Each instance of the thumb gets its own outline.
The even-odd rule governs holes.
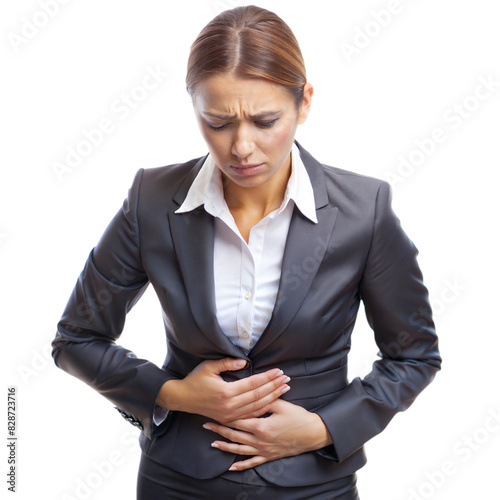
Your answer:
[[[225,371],[234,371],[242,369],[247,366],[247,361],[243,359],[233,358],[225,358],[208,362],[212,365],[213,372],[218,374]]]

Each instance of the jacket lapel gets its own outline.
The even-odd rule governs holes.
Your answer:
[[[229,356],[246,358],[243,352],[230,341],[221,330],[216,317],[213,265],[214,231],[213,217],[205,211],[203,206],[190,212],[178,214],[169,212],[168,216],[174,245],[192,313],[200,329],[213,344],[216,351],[220,351]],[[193,168],[193,170],[174,197],[175,201],[180,205],[186,196],[188,190],[206,158],[202,158]]]
[[[314,192],[318,224],[314,223],[302,215],[300,211],[295,207],[288,234],[283,260],[281,277],[275,307],[269,324],[250,354],[257,355],[283,333],[304,300],[326,252],[337,216],[338,208],[329,204],[323,167],[305,150],[297,143],[304,164],[308,172]]]

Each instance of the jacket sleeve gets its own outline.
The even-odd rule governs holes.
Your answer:
[[[441,364],[435,330],[428,296],[417,261],[418,251],[402,229],[398,220],[391,208],[391,196],[389,184],[382,182],[377,194],[371,244],[359,289],[360,296],[363,301],[368,321],[374,332],[380,358],[373,365],[372,371],[363,379],[356,378],[329,403],[317,411],[327,426],[334,444],[334,458],[340,461],[351,455],[367,441],[382,431],[397,412],[407,409],[418,395],[433,379]]]
[[[139,170],[122,208],[110,223],[97,245],[91,252],[74,288],[58,326],[57,334],[52,344],[52,354],[58,367],[85,382],[116,405],[122,416],[151,438],[154,427],[153,418],[157,396],[163,384],[172,378],[154,364],[146,360],[137,358],[133,353],[115,343],[122,332],[127,314],[147,288],[149,281],[141,261],[137,208],[143,170]]]

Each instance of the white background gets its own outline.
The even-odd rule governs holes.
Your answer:
[[[498,2],[494,0],[400,0],[327,1],[263,0],[254,3],[275,11],[291,26],[301,45],[315,91],[311,116],[296,137],[319,161],[376,177],[392,179],[395,209],[420,251],[420,263],[434,304],[444,369],[408,411],[397,416],[383,434],[366,444],[369,462],[357,475],[362,500],[387,500],[499,498],[500,397],[498,387],[498,194],[500,90],[500,39]],[[183,83],[189,47],[202,27],[222,9],[245,4],[235,0],[158,1],[46,0],[45,15],[42,0],[4,1],[0,7],[1,101],[0,259],[3,405],[6,409],[7,385],[18,386],[18,499],[133,499],[139,455],[134,428],[124,421],[107,401],[75,379],[56,369],[49,357],[50,339],[85,259],[125,197],[136,170],[183,161],[206,154]],[[165,348],[160,309],[151,289],[130,315],[120,343],[161,365]],[[377,352],[362,313],[353,338],[350,377],[366,374]],[[112,128],[80,163],[61,175],[54,168],[105,118]],[[138,89],[149,68],[158,70],[159,86],[145,92]],[[2,490],[6,491],[7,450],[2,451]],[[134,108],[120,104],[123,94],[135,95]],[[430,144],[435,128],[441,129],[441,144]],[[427,143],[427,154],[419,153],[416,141]],[[6,435],[6,410],[2,410],[2,432]],[[414,167],[402,167],[402,158],[412,159]],[[490,91],[480,82],[490,80]]]

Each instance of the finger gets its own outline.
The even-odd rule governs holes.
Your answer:
[[[288,384],[290,381],[290,377],[286,376],[282,370],[274,369],[267,372],[249,377],[230,383],[231,388],[236,390],[235,395],[238,399],[239,404],[242,406],[261,399],[274,392],[276,393],[276,397],[273,400],[281,394],[279,391],[282,386]]]
[[[291,389],[287,384],[291,379],[284,375],[275,380],[257,389],[252,390],[248,392],[234,397],[235,406],[240,408],[238,418],[252,418],[260,416],[268,412],[273,403],[284,394]]]
[[[249,433],[253,435],[258,431],[257,427],[261,422],[262,419],[256,418],[243,418],[245,419],[240,419],[229,422],[225,422],[224,425],[225,427],[234,429]]]
[[[228,471],[241,471],[249,469],[270,461],[266,458],[261,456],[255,456],[243,461],[238,462],[234,462]]]
[[[211,422],[203,425],[204,428],[211,431],[216,433],[234,443],[245,445],[252,445],[253,436],[250,433],[230,428],[226,426]]]
[[[245,445],[234,443],[228,443],[224,441],[215,441],[210,445],[213,447],[221,450],[227,452],[240,455],[248,455],[252,456],[257,454],[259,452],[257,448],[249,445]]]
[[[241,409],[237,410],[237,413],[232,416],[228,415],[229,421],[224,418],[217,420],[220,423],[224,425],[229,425],[230,420],[239,419],[252,419],[265,416],[269,411],[270,405],[267,405],[255,411],[249,411],[252,409],[249,407],[246,409],[241,410]]]

